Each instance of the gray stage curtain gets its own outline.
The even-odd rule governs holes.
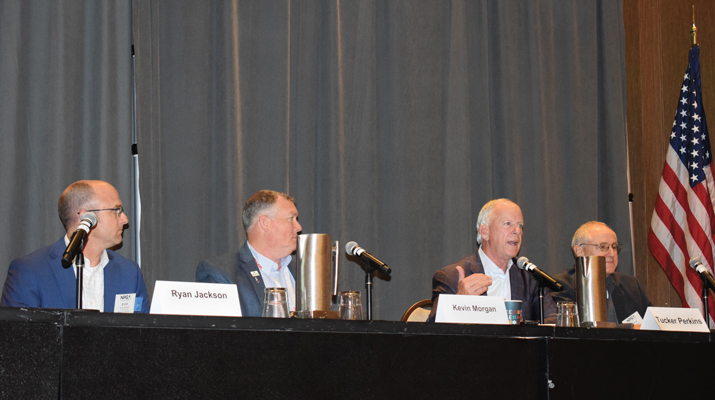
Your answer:
[[[430,297],[432,272],[475,251],[475,222],[481,206],[491,198],[508,197],[523,208],[526,226],[522,253],[545,270],[556,274],[573,263],[569,247],[572,232],[584,221],[599,220],[610,223],[626,246],[619,270],[632,273],[626,166],[624,33],[621,2],[608,0],[496,1],[289,1],[285,0],[203,1],[133,1],[133,26],[137,55],[138,114],[137,121],[143,205],[142,238],[143,270],[150,289],[156,279],[192,280],[199,260],[237,248],[245,239],[239,212],[251,193],[266,187],[295,195],[304,233],[329,233],[343,244],[352,239],[393,267],[392,277],[375,279],[374,318],[396,320],[412,302]],[[364,270],[342,257],[341,289],[364,290]]]
[[[131,1],[46,1],[2,0],[0,6],[0,211],[3,223],[3,232],[0,236],[0,286],[4,283],[9,263],[15,258],[57,241],[64,233],[57,211],[57,202],[62,191],[72,182],[82,179],[98,179],[110,181],[118,190],[128,213],[132,214],[131,203]],[[132,252],[132,237],[129,229],[120,253],[130,257]]]

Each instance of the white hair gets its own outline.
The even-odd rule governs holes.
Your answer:
[[[502,202],[506,202],[516,204],[512,201],[508,199],[504,198],[495,199],[488,202],[483,206],[479,213],[476,225],[477,237],[477,245],[481,246],[482,241],[482,237],[480,231],[480,226],[489,224],[491,220],[491,213],[494,208],[498,203]]]

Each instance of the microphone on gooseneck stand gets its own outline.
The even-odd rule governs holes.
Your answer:
[[[62,265],[65,269],[71,267],[77,254],[81,250],[84,242],[89,232],[97,223],[97,218],[95,214],[91,212],[87,212],[82,214],[80,223],[77,229],[73,235],[64,253],[61,261]]]
[[[710,326],[709,303],[709,294],[708,287],[714,291],[715,291],[715,280],[712,275],[705,266],[701,262],[700,258],[696,257],[689,260],[689,265],[697,271],[700,277],[703,282],[703,286],[702,290],[701,295],[703,306],[703,312],[706,323],[708,327]]]
[[[362,259],[366,263],[373,265],[377,269],[382,272],[388,275],[391,273],[391,269],[383,262],[360,247],[358,245],[355,241],[351,241],[346,244],[345,250],[347,254],[356,256]]]
[[[542,325],[544,322],[544,287],[548,287],[553,291],[559,291],[563,290],[562,285],[546,273],[542,271],[532,263],[525,257],[520,257],[517,261],[517,265],[519,269],[527,271],[536,279],[539,284],[539,306],[540,316],[539,320]]]
[[[373,280],[372,273],[374,269],[377,269],[385,274],[389,275],[391,272],[390,268],[383,262],[360,247],[358,245],[355,241],[351,241],[346,244],[345,249],[346,253],[360,258],[366,265],[366,277],[365,282],[367,295],[367,299],[366,303],[367,307],[367,319],[372,321],[372,290]]]
[[[715,291],[715,279],[713,276],[702,263],[700,259],[696,257],[690,260],[689,265],[697,271],[705,285],[710,287],[711,289]]]
[[[531,274],[541,285],[549,287],[553,291],[557,292],[563,290],[563,286],[557,281],[549,275],[541,270],[532,263],[525,257],[520,257],[517,261],[517,265],[519,269],[525,270]]]

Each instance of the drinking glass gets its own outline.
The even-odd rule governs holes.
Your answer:
[[[340,318],[344,320],[363,320],[363,314],[361,298],[361,293],[358,291],[341,291],[339,294],[339,302]]]
[[[578,311],[576,302],[557,302],[557,326],[564,327],[579,327],[580,325]]]
[[[287,293],[285,288],[278,287],[264,288],[264,297],[262,313],[262,317],[283,318],[289,318],[290,314],[288,308]]]

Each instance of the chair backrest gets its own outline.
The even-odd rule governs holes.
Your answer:
[[[426,300],[421,300],[415,303],[406,310],[401,319],[402,322],[425,322],[430,314],[432,303],[432,299],[424,299]]]

